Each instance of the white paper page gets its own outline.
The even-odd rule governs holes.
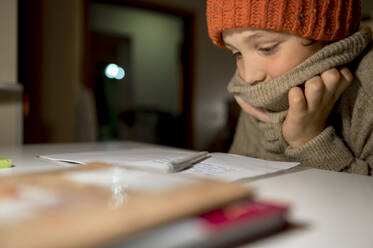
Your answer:
[[[283,162],[262,160],[249,157],[231,154],[221,153],[212,153],[211,157],[195,165],[191,168],[179,173],[186,175],[190,175],[200,177],[213,178],[222,180],[227,181],[237,181],[237,180],[255,177],[293,168],[300,164],[297,162]]]
[[[142,148],[144,149],[134,148],[136,149],[131,149],[112,151],[93,152],[71,153],[60,154],[42,155],[38,157],[54,161],[82,164],[86,164],[92,162],[101,162],[120,165],[132,166],[142,168],[158,169],[162,171],[168,172],[171,161],[195,154],[198,152],[167,148]]]
[[[211,157],[201,162],[194,165],[193,167],[178,173],[195,177],[202,177],[218,179],[226,181],[234,181],[263,175],[289,169],[298,165],[300,163],[282,162],[262,160],[243,156],[224,153],[210,153]],[[104,162],[119,165],[124,165],[143,168],[165,168],[164,171],[168,168],[170,161],[194,154],[194,151],[187,151],[169,148],[136,148],[131,149],[116,151],[90,152],[47,155],[40,156],[41,158],[59,161],[73,161],[81,164],[85,164],[91,162]]]

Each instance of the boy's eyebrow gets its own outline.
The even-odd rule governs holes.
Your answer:
[[[259,31],[245,38],[246,43],[247,42],[251,42],[258,39],[266,36],[267,35],[263,32]]]
[[[262,31],[259,31],[245,38],[245,42],[253,42],[255,40],[265,37],[267,34],[266,33]],[[224,42],[227,47],[235,48],[234,46],[226,42]]]
[[[232,49],[236,49],[234,46],[226,42],[224,42],[224,44],[227,48]]]

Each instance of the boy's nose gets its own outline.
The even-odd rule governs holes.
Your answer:
[[[252,66],[245,66],[245,68],[243,68],[239,69],[239,71],[241,78],[250,84],[253,84],[265,81],[266,77],[266,74],[262,71]]]

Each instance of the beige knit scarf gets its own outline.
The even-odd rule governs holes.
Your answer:
[[[229,92],[238,95],[249,104],[256,107],[262,107],[271,119],[273,123],[265,123],[257,121],[258,128],[262,130],[268,141],[264,145],[266,150],[274,153],[281,154],[288,145],[282,138],[281,130],[281,126],[287,114],[288,106],[288,92],[292,87],[301,85],[309,79],[329,69],[350,63],[362,53],[371,40],[371,29],[367,27],[362,26],[359,31],[345,39],[326,46],[308,58],[300,64],[288,72],[272,80],[262,83],[251,85],[245,82],[239,75],[237,71],[227,87]],[[248,114],[240,118],[252,118]],[[248,135],[244,134],[236,133],[236,135]]]

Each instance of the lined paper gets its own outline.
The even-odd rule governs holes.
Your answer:
[[[293,168],[300,164],[296,162],[284,162],[263,160],[244,156],[224,153],[210,153],[210,158],[195,164],[190,168],[178,173],[188,176],[204,178],[210,178],[228,181],[235,181],[269,174]],[[117,165],[130,166],[136,168],[147,168],[152,167],[157,168],[168,167],[171,161],[182,158],[184,156],[189,156],[197,152],[191,151],[168,148],[137,148],[131,149],[112,151],[89,152],[43,155],[38,157],[59,162],[65,166],[74,166],[72,163],[83,165],[92,162],[103,162]]]

